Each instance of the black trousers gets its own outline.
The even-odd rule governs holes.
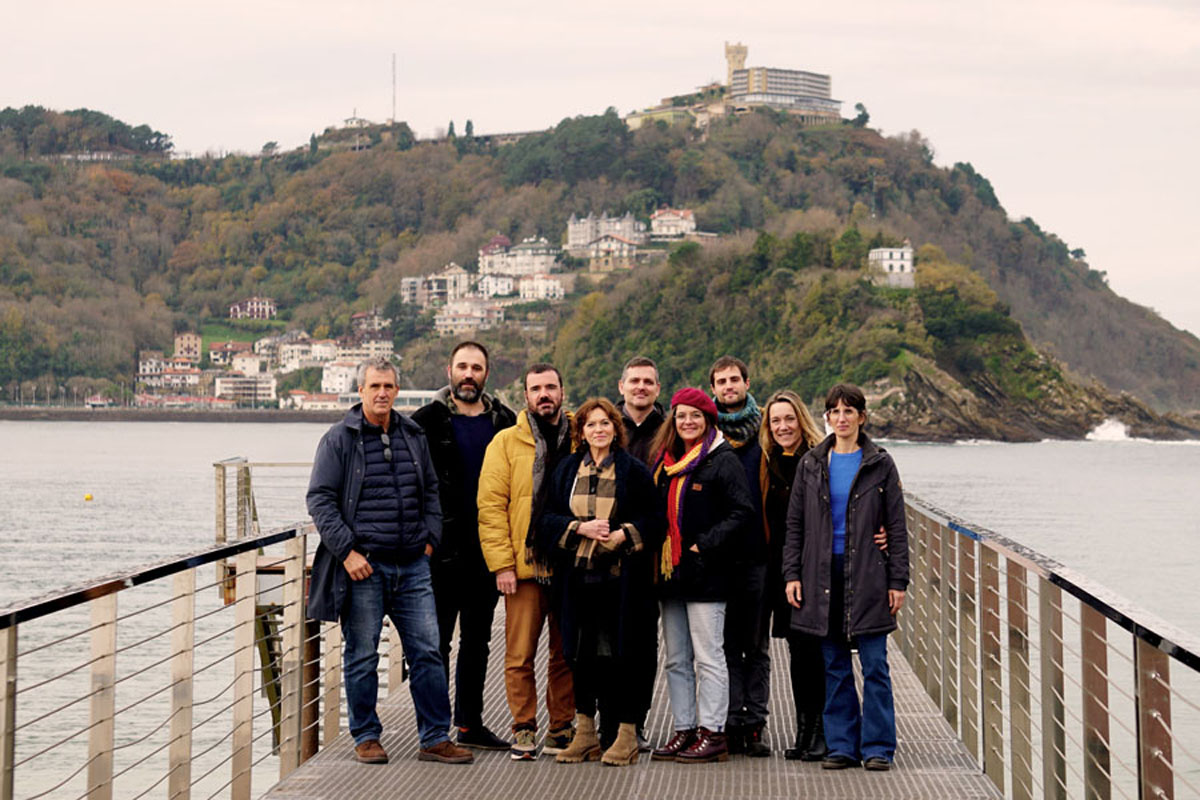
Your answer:
[[[483,696],[495,608],[499,597],[493,577],[482,564],[466,563],[463,559],[431,562],[431,573],[439,627],[439,647],[445,672],[449,681],[450,652],[456,621],[459,627],[453,710],[453,721],[456,726],[471,728],[482,726]]]
[[[770,690],[769,623],[771,609],[766,597],[767,564],[738,565],[726,608],[724,648],[729,676],[729,704],[727,725],[744,728],[764,725],[767,716]]]

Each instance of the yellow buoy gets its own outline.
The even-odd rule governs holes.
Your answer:
[[[88,493],[84,495],[84,500],[89,502],[93,500],[93,495],[89,493]]]

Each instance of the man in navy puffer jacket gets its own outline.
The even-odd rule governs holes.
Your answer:
[[[441,519],[436,476],[422,428],[391,409],[398,390],[398,372],[388,359],[378,358],[361,363],[357,372],[361,402],[325,434],[318,447],[307,493],[307,506],[322,539],[314,558],[309,594],[309,617],[340,621],[345,644],[343,664],[350,730],[359,762],[384,763],[389,759],[380,742],[382,725],[376,712],[378,649],[383,616],[387,614],[397,629],[410,670],[410,689],[416,713],[420,742],[419,759],[447,763],[471,763],[472,753],[449,742],[450,712],[447,684],[438,647],[438,627],[428,558],[441,539]]]

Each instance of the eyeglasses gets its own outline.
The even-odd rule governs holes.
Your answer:
[[[383,456],[386,461],[390,462],[393,456],[391,448],[391,443],[389,435],[386,433],[381,433],[380,437],[381,443],[383,446]]]

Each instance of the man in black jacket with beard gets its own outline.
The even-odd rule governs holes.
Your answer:
[[[480,471],[487,446],[496,432],[515,424],[515,414],[495,397],[484,392],[489,370],[488,351],[479,342],[465,341],[454,347],[447,370],[449,382],[430,403],[416,411],[412,417],[425,431],[439,482],[443,515],[443,539],[432,559],[432,574],[440,634],[440,650],[448,677],[450,648],[457,618],[460,629],[455,677],[454,722],[458,729],[457,741],[460,746],[504,751],[510,746],[483,725],[483,695],[494,611],[499,596],[493,578],[484,561],[479,542],[476,499]]]

